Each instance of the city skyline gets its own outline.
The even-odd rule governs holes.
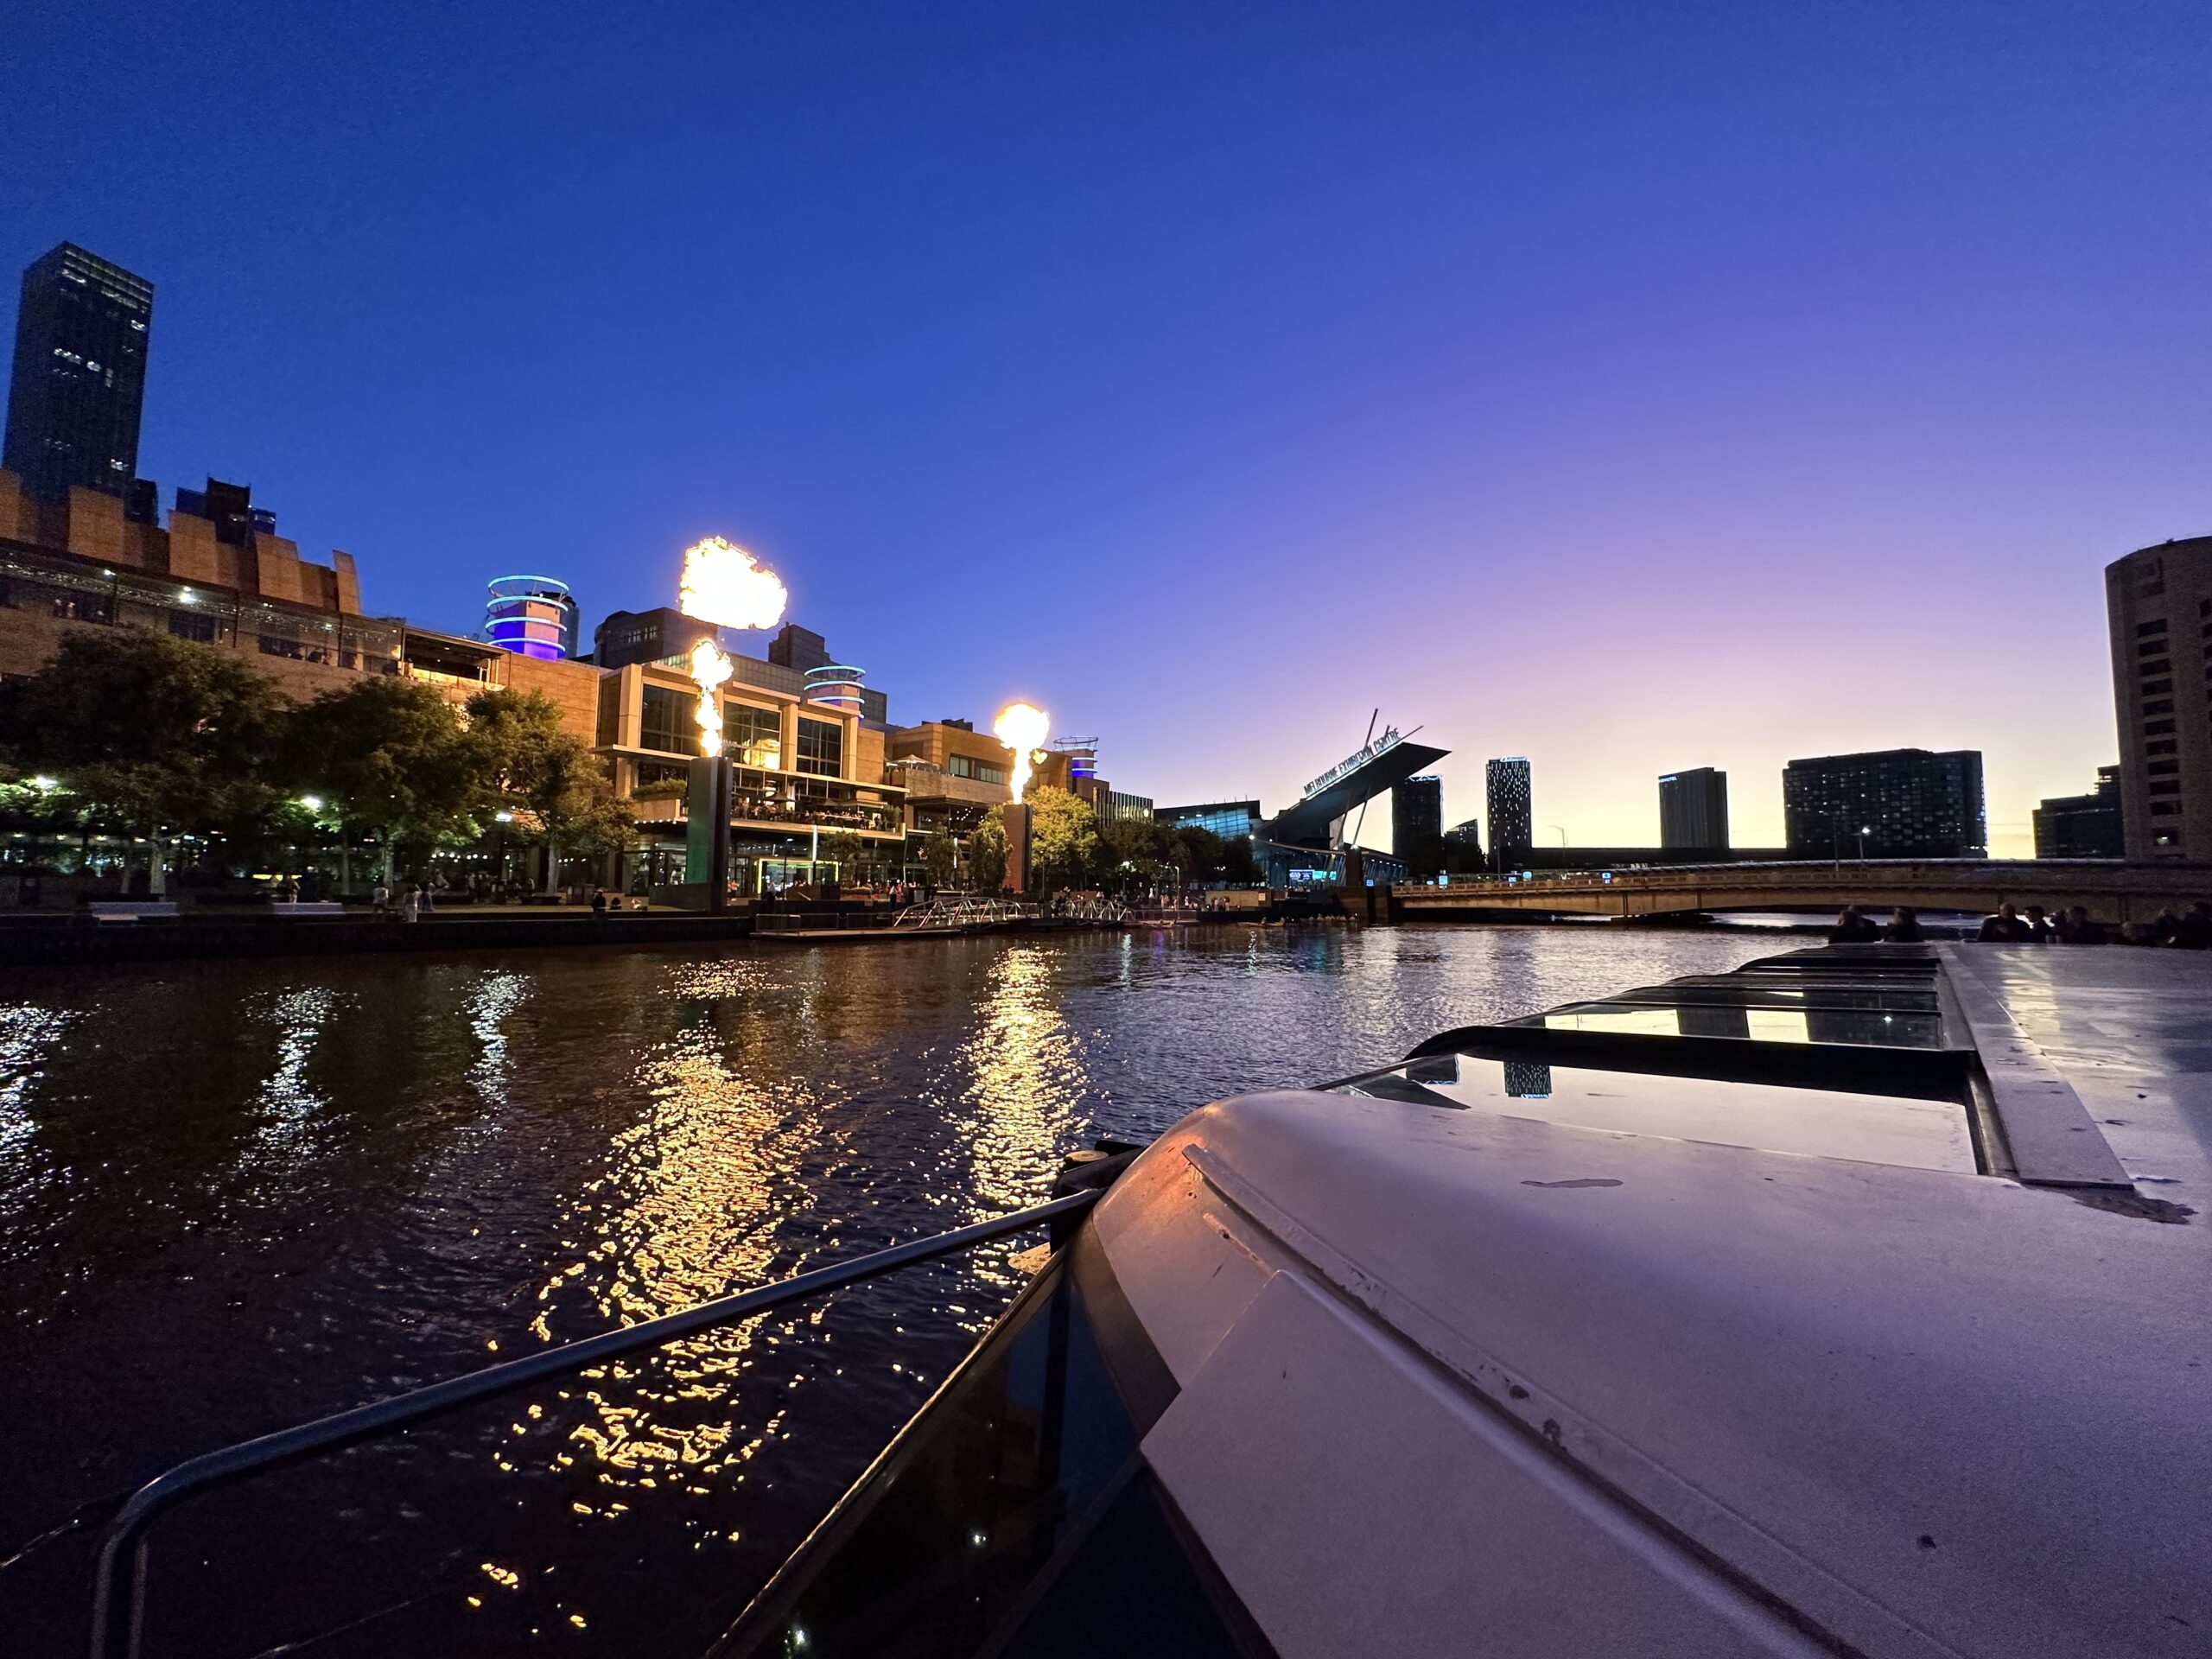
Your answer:
[[[1583,844],[1658,844],[1654,778],[1688,758],[1731,773],[1733,838],[1778,845],[1786,760],[1899,747],[1984,751],[1992,852],[2026,854],[2034,802],[2075,793],[2118,753],[2101,595],[2104,566],[2139,548],[2212,530],[2202,454],[2212,331],[2185,278],[2204,251],[2208,182],[2188,164],[2187,85],[2206,57],[2206,21],[2180,8],[1892,20],[1463,20],[1124,15],[1109,22],[953,11],[849,32],[758,16],[611,51],[591,111],[507,143],[593,45],[574,16],[532,43],[454,22],[399,41],[354,19],[296,32],[151,22],[144,92],[178,110],[159,133],[79,119],[89,22],[32,19],[22,52],[61,96],[8,112],[3,185],[16,270],[65,238],[147,278],[162,298],[137,470],[168,489],[209,475],[249,481],[304,544],[353,549],[373,575],[366,608],[469,632],[490,577],[523,569],[568,581],[590,623],[659,603],[680,548],[713,531],[753,545],[792,583],[792,615],[901,691],[903,719],[978,715],[1024,694],[1104,741],[1102,770],[1159,799],[1294,798],[1301,780],[1354,747],[1370,707],[1440,734],[1448,822],[1477,813],[1485,758],[1525,753],[1542,779],[1539,817]],[[1326,607],[1271,616],[1191,723],[1181,616],[1325,582],[1355,582],[1389,622],[1361,643]],[[201,40],[228,35],[269,101],[250,147],[197,94]],[[914,607],[954,594],[978,646],[943,654],[916,638]],[[210,191],[263,229],[249,249],[207,232]],[[1116,629],[1111,649],[1069,650],[1084,625]],[[385,120],[404,80],[413,126]]]

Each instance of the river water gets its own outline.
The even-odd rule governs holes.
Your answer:
[[[1409,926],[1368,931],[1223,928],[1160,934],[276,962],[0,974],[0,1650],[22,1657],[83,1651],[88,1530],[48,1532],[184,1455],[1042,1198],[1064,1154],[1102,1134],[1144,1139],[1205,1100],[1382,1065],[1432,1033],[1692,972],[1722,971],[1783,944],[1748,934]],[[697,1654],[1006,1305],[1022,1238],[591,1373],[191,1503],[153,1535],[149,1655]]]

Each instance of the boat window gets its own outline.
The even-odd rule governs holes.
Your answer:
[[[1461,1054],[1421,1058],[1420,1090],[1452,1105],[1587,1128],[1966,1173],[1978,1168],[1965,1103],[1959,1097],[1870,1094],[1640,1071],[1619,1071]],[[1411,1083],[1408,1066],[1339,1086],[1338,1093],[1396,1095],[1388,1077]],[[1637,1014],[1677,1014],[1675,1010],[1636,1010]]]

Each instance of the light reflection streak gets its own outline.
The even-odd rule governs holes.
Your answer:
[[[489,973],[472,990],[464,1006],[480,1052],[470,1071],[471,1081],[486,1105],[504,1105],[509,1071],[508,1039],[502,1023],[519,1008],[530,995],[531,977],[510,970]]]
[[[38,1131],[26,1104],[54,1048],[79,1017],[74,1008],[43,1008],[34,1002],[17,1002],[0,1008],[0,1193],[16,1186],[16,1172],[9,1168]]]
[[[740,959],[690,965],[671,989],[687,1012],[684,1029],[646,1058],[635,1077],[651,1106],[610,1145],[607,1171],[585,1187],[570,1212],[572,1258],[556,1268],[539,1291],[533,1333],[547,1343],[577,1334],[555,1329],[556,1319],[582,1299],[597,1328],[635,1323],[798,1269],[778,1257],[777,1223],[804,1201],[796,1179],[802,1154],[817,1141],[817,1098],[803,1079],[749,1079],[727,1062],[718,1006],[760,987],[760,964]],[[650,1358],[618,1363],[583,1374],[582,1387],[562,1395],[584,1408],[563,1442],[545,1448],[548,1465],[563,1470],[588,1459],[607,1492],[599,1503],[577,1505],[575,1513],[621,1514],[617,1491],[674,1489],[699,1492],[742,1465],[781,1425],[779,1411],[741,1443],[729,1412],[728,1388],[757,1341],[772,1347],[779,1339],[754,1321],[672,1343]]]
[[[256,1153],[296,1152],[306,1148],[329,1103],[309,1085],[307,1071],[317,1042],[339,1010],[340,999],[324,987],[309,987],[282,993],[261,1016],[278,1027],[276,1066],[261,1085],[257,1102],[263,1119],[253,1137]]]
[[[1016,944],[1003,950],[994,967],[981,1007],[981,1025],[964,1048],[972,1078],[966,1094],[969,1110],[956,1126],[970,1154],[976,1205],[970,1217],[995,1214],[1042,1199],[1090,1087],[1080,1042],[1061,1014],[1050,954],[1039,947]]]

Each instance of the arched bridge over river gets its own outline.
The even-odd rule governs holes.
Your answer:
[[[1541,872],[1517,881],[1501,877],[1456,877],[1446,887],[1398,887],[1391,892],[1391,913],[1399,919],[1446,918],[1477,912],[1518,912],[1629,917],[1802,908],[1832,912],[1848,904],[1878,911],[1902,905],[1926,910],[1993,911],[2001,903],[2082,906],[2098,920],[2112,924],[2143,920],[2212,895],[2212,863],[2132,865],[2104,861],[1853,861],[1633,867],[1605,872]]]

